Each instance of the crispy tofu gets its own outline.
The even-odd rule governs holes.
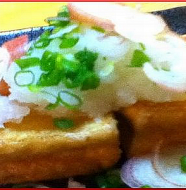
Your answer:
[[[139,102],[127,108],[122,109],[121,111],[128,120],[129,120],[132,127],[133,134],[133,138],[131,142],[128,154],[130,156],[139,156],[153,151],[156,145],[162,140],[163,140],[165,146],[171,143],[186,142],[186,101],[180,101],[178,102],[157,103],[147,102]]]
[[[120,154],[118,135],[116,124],[116,120],[110,115],[102,119],[93,120],[85,118],[79,118],[79,119],[74,128],[66,130],[56,128],[53,124],[52,117],[44,115],[40,115],[37,113],[32,111],[30,115],[25,118],[20,124],[11,123],[7,123],[5,129],[1,129],[0,134],[0,158],[1,162],[0,171],[0,182],[1,184],[43,180],[60,178],[78,175],[91,174],[110,167],[114,165],[118,161]]]

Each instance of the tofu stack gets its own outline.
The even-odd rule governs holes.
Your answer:
[[[0,123],[2,127],[0,135],[2,142],[0,146],[0,157],[2,161],[0,175],[0,183],[13,183],[71,176],[96,172],[114,165],[120,157],[119,140],[115,119],[110,113],[132,105],[139,101],[149,101],[157,103],[186,100],[186,63],[186,44],[184,40],[169,30],[162,18],[146,13],[142,13],[119,4],[99,3],[70,3],[61,9],[57,16],[48,18],[46,22],[55,27],[52,31],[46,31],[35,41],[29,43],[25,42],[12,53],[8,45],[4,44],[0,50],[0,76],[2,80],[9,88],[9,95],[0,97]],[[32,166],[28,172],[28,165]]]

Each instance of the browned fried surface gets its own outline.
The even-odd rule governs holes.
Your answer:
[[[130,121],[133,127],[134,135],[131,146],[129,154],[130,156],[134,156],[144,154],[152,151],[159,141],[163,139],[165,143],[169,143],[173,141],[185,141],[186,137],[186,102],[182,101],[178,102],[158,103],[144,102],[140,102],[130,107],[123,109],[122,112]]]
[[[67,177],[82,174],[87,174],[99,171],[102,169],[110,167],[116,163],[120,156],[118,137],[118,132],[116,126],[116,122],[111,115],[97,122],[93,120],[82,118],[77,122],[77,126],[69,130],[61,130],[53,126],[52,118],[45,115],[40,115],[33,111],[30,116],[26,117],[21,124],[9,123],[6,125],[6,129],[2,129],[0,133],[0,158],[1,162],[0,169],[0,183],[14,183],[49,179],[53,179],[61,177]]]
[[[59,153],[54,154],[50,153],[44,155],[34,156],[30,155],[27,159],[17,159],[19,160],[14,159],[7,161],[2,161],[0,168],[1,168],[0,173],[0,183],[16,183],[28,181],[36,181],[46,179],[55,179],[63,177],[67,177],[77,175],[83,175],[92,173],[97,172],[104,168],[107,168],[111,166],[118,160],[120,152],[117,145],[105,144],[100,145],[91,147],[87,146],[86,148],[71,150],[72,149],[66,150],[61,149]]]

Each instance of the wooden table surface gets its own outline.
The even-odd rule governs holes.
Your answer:
[[[8,2],[10,3],[4,2],[0,2],[0,31],[12,30],[14,29],[27,28],[33,26],[42,26],[47,24],[44,21],[44,19],[51,16],[55,16],[60,7],[66,3],[62,2],[45,2],[41,3],[37,2],[38,3],[30,2],[24,3]],[[129,2],[125,4],[133,7],[137,6],[141,6],[141,10],[144,11],[150,11],[166,9],[181,6],[186,6],[186,2],[174,2],[154,3],[150,2],[146,3],[133,3]]]

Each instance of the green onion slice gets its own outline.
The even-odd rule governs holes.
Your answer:
[[[79,109],[81,106],[83,102],[82,101],[80,97],[79,96],[68,91],[67,91],[63,90],[65,91],[60,91],[58,95],[59,99],[60,97],[60,102],[67,108],[72,110]],[[64,98],[65,95],[66,97],[69,101],[65,101]],[[70,103],[70,101],[72,101],[75,103]]]
[[[134,67],[142,67],[144,63],[149,62],[150,62],[150,58],[141,50],[138,50],[138,49],[134,51],[133,56],[131,61],[131,65],[129,66]]]
[[[53,17],[49,18],[46,20],[49,24],[50,25],[58,26],[63,27],[67,26],[69,24],[70,20],[70,14],[67,6],[63,6],[61,10],[59,12],[57,16],[58,17]]]
[[[120,175],[120,171],[118,169],[114,169],[114,170],[109,171],[105,173],[97,175],[95,178],[95,182],[97,183],[98,187],[103,188],[125,188],[127,187],[123,182],[121,179]]]
[[[70,16],[69,10],[67,6],[62,6],[60,10],[61,11],[59,11],[57,16],[60,17],[65,17],[69,18]]]
[[[46,21],[50,21],[48,22],[53,21],[69,21],[69,18],[67,17],[50,17],[46,19],[48,20]]]
[[[66,87],[70,89],[79,87],[79,85],[80,87],[84,78],[82,76],[78,76],[73,80],[69,78],[63,78],[63,80],[62,80]]]
[[[42,88],[36,85],[32,85],[34,84],[30,85],[29,84],[28,88],[31,92],[36,93],[40,92],[41,89]]]
[[[148,185],[144,185],[139,188],[152,188],[152,187]]]
[[[62,30],[62,28],[60,27],[56,27],[52,30],[52,34],[55,34]]]
[[[60,82],[63,76],[63,75],[62,71],[58,70],[53,70],[50,72],[46,73],[42,73],[37,83],[37,85],[41,87],[52,86],[57,86]]]
[[[65,27],[57,26],[52,32],[52,33],[49,38],[52,39],[60,38],[60,39],[64,37],[64,36],[67,37],[67,36],[70,37],[68,36],[72,37],[72,36],[75,32],[77,29],[78,28],[76,24],[69,24],[69,25],[64,28]]]
[[[52,25],[58,27],[65,27],[70,23],[70,19],[66,17],[49,17],[51,18],[47,18],[46,21],[46,23],[47,21],[49,25]]]
[[[53,110],[59,106],[60,104],[60,99],[58,96],[57,98],[53,95],[49,93],[51,95],[55,97],[56,98],[56,102],[55,103],[51,103],[46,106],[45,109],[49,110]]]
[[[36,57],[31,57],[29,58],[19,59],[15,60],[16,64],[22,69],[26,69],[27,68],[36,66],[40,65],[40,59]]]
[[[56,67],[61,70],[64,69],[65,73],[77,73],[79,69],[80,65],[79,62],[67,59],[63,57],[62,61],[61,62],[57,61],[59,62],[56,62]]]
[[[50,95],[51,96],[55,99],[56,99],[55,103],[51,103],[46,106],[45,109],[50,110],[52,110],[56,108],[60,105],[60,101],[59,97],[57,97],[53,94],[44,90],[42,90],[41,93]]]
[[[31,55],[33,51],[35,49],[31,46],[28,51],[27,51],[25,55],[27,56],[31,56]]]
[[[40,37],[40,39],[46,39],[50,36],[51,32],[51,31],[48,30],[44,32]]]
[[[100,84],[100,79],[97,75],[96,73],[92,72],[87,72],[86,76],[82,84],[81,90],[85,90],[83,91],[91,89],[96,89]]]
[[[139,43],[140,46],[143,51],[147,50],[146,49],[145,45],[143,43]]]
[[[62,41],[59,47],[62,49],[67,48],[72,48],[73,47],[78,43],[79,39],[78,37],[71,37],[69,38],[62,38]]]
[[[35,76],[33,72],[28,70],[29,71],[21,70],[23,71],[19,71],[15,74],[14,79],[15,82],[17,86],[23,87],[28,86],[33,84],[35,80]]]
[[[51,40],[50,38],[49,40],[49,37],[51,33],[51,32],[47,30],[47,31],[44,32],[34,44],[34,47],[40,49],[46,47],[50,44]]]
[[[186,173],[186,156],[182,156],[180,160],[181,166],[181,168],[182,172]]]
[[[41,60],[41,62],[40,67],[42,71],[51,71],[55,69],[55,60],[57,55],[54,53],[50,51],[48,51],[46,50],[43,54]]]
[[[46,47],[50,44],[51,40],[52,39],[39,39],[34,45],[35,48],[41,49]]]
[[[60,102],[57,102],[53,104],[51,103],[46,106],[45,109],[49,110],[53,110],[59,106],[60,104]]]
[[[92,29],[101,33],[105,33],[105,29],[102,28],[98,26],[92,26]]]
[[[87,50],[87,48],[84,49],[84,50],[77,52],[74,56],[79,62],[87,68],[87,69],[92,71],[94,69],[94,65],[96,64],[94,64],[98,57],[98,53],[97,53]]]
[[[73,120],[61,118],[57,118],[53,120],[54,125],[59,128],[62,129],[68,129],[73,127],[74,125],[74,124]]]

